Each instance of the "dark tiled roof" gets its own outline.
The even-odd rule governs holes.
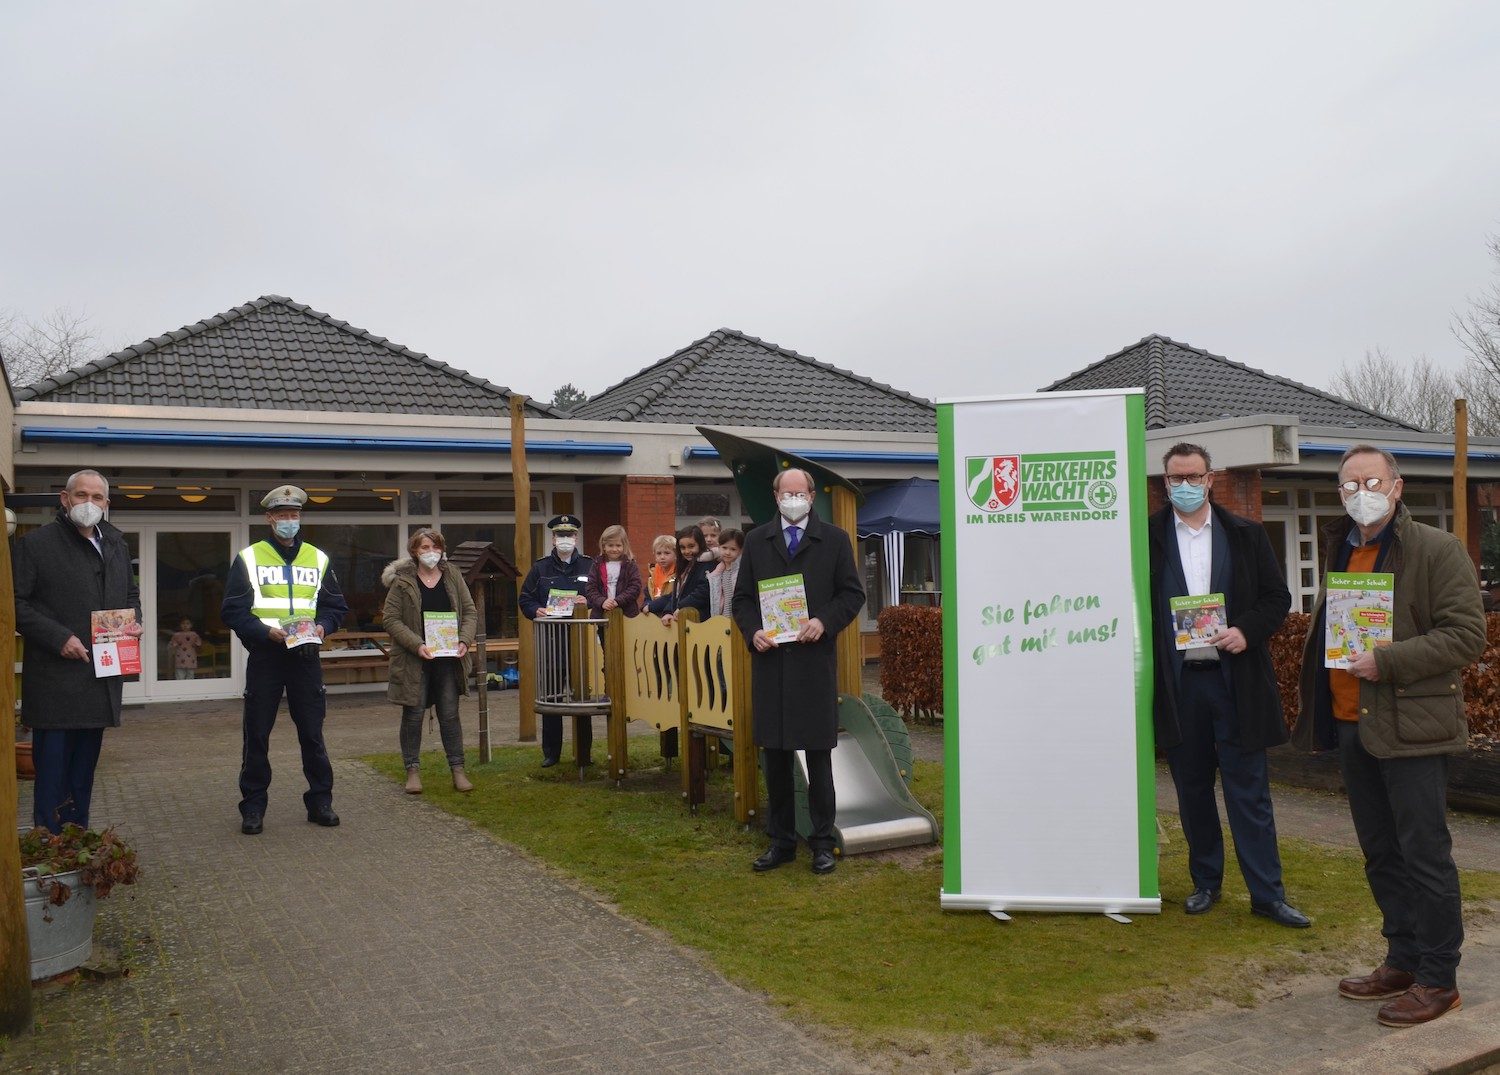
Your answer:
[[[745,426],[872,430],[931,433],[936,431],[935,406],[930,401],[733,330],[721,329],[631,376],[575,408],[572,416],[582,419]]]
[[[1158,335],[1152,335],[1040,390],[1044,391],[1081,390],[1133,387],[1145,388],[1147,428],[1160,428],[1265,413],[1299,415],[1303,424],[1415,430],[1419,428],[1330,394]]]
[[[265,296],[218,315],[130,347],[18,390],[17,399],[67,403],[199,406],[220,408],[470,415],[499,415],[507,412],[511,391],[280,296]],[[537,415],[557,417],[552,408],[533,403],[527,409]]]

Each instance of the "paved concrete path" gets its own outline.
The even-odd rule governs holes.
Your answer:
[[[99,935],[124,941],[138,970],[125,980],[41,994],[38,1032],[0,1056],[7,1071],[198,1071],[815,1072],[857,1070],[860,1063],[784,1021],[763,999],[730,985],[661,935],[624,919],[506,845],[400,791],[353,758],[395,748],[395,714],[377,695],[332,698],[328,736],[337,774],[336,805],[347,824],[325,831],[303,820],[294,736],[285,718],[273,737],[274,780],[265,835],[242,837],[235,812],[239,720],[233,703],[181,704],[127,713],[127,729],[108,734],[99,777],[96,820],[119,823],[140,846],[150,871],[139,887],[119,890],[104,907]],[[975,1051],[973,1071],[1100,1072],[1430,1071],[1500,1049],[1500,927],[1472,921],[1461,976],[1466,1009],[1428,1027],[1398,1032],[1377,1027],[1372,1006],[1340,1001],[1325,976],[1282,983],[1255,1008],[1161,1013],[1154,1042],[1084,1051],[1049,1050],[1024,1058]],[[1354,846],[1346,806],[1336,794],[1275,789],[1280,832],[1337,846]],[[1492,820],[1460,817],[1453,822],[1459,859],[1466,866],[1500,869],[1500,840]],[[494,696],[496,743],[516,741],[514,694]],[[921,756],[939,756],[941,731],[919,728],[914,740]],[[877,1067],[922,1072],[920,1057],[872,1057]],[[1176,804],[1163,774],[1157,792],[1165,813]],[[471,746],[476,728],[471,700],[463,718]],[[211,876],[195,883],[192,868],[214,862]]]
[[[86,1070],[244,1072],[308,1071],[641,1072],[772,1072],[853,1070],[855,1065],[782,1019],[765,1000],[731,985],[663,936],[623,918],[503,843],[411,796],[347,755],[395,749],[395,713],[382,699],[335,697],[327,733],[336,773],[335,804],[345,824],[326,830],[305,822],[293,729],[283,715],[272,740],[274,777],[264,835],[251,839],[237,831],[238,718],[232,705],[184,705],[126,713],[127,729],[108,734],[96,790],[95,824],[119,823],[140,849],[148,873],[135,889],[119,889],[102,910],[126,898],[140,969],[124,980],[41,995],[38,1032],[0,1058],[5,1071]],[[508,738],[514,740],[514,702],[509,703]]]

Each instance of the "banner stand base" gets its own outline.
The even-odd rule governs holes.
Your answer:
[[[1128,914],[1161,914],[1161,898],[1041,897],[1012,897],[940,893],[940,905],[943,910],[974,910],[987,912],[998,921],[1005,922],[1016,912],[1102,914],[1116,921],[1129,922]]]

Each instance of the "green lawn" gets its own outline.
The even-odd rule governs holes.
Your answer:
[[[1291,900],[1316,920],[1312,930],[1288,930],[1250,915],[1247,897],[1232,864],[1222,903],[1210,914],[1189,919],[1178,906],[1188,890],[1184,846],[1170,817],[1161,853],[1164,911],[1123,926],[1100,916],[1023,914],[1004,925],[981,913],[940,911],[941,849],[849,858],[827,878],[811,875],[805,850],[795,865],[761,876],[748,869],[765,840],[733,823],[727,770],[711,778],[709,803],[693,816],[680,801],[678,769],[663,771],[652,740],[633,745],[631,776],[621,789],[596,776],[581,782],[567,764],[542,771],[536,748],[502,748],[492,764],[469,767],[478,790],[465,797],[452,792],[441,756],[428,753],[423,775],[429,801],[476,823],[587,886],[623,911],[699,951],[728,978],[766,994],[798,1021],[821,1024],[861,1047],[955,1052],[969,1039],[992,1045],[1100,1042],[1150,1034],[1143,1020],[1165,1008],[1180,1010],[1220,998],[1251,1005],[1257,993],[1247,982],[1308,970],[1340,976],[1380,955],[1378,922],[1357,855],[1282,839],[1285,878]],[[918,762],[914,791],[942,819],[942,767]],[[1465,874],[1465,896],[1472,901],[1500,898],[1500,874]],[[366,760],[393,779],[405,778],[398,757],[383,754]]]

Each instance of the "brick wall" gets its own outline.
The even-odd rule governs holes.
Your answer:
[[[1214,472],[1214,484],[1211,496],[1214,502],[1234,514],[1250,519],[1261,520],[1263,516],[1261,475],[1258,470],[1219,470]],[[1160,476],[1148,478],[1148,513],[1155,513],[1167,504],[1164,482]]]
[[[676,508],[675,497],[675,481],[672,477],[636,476],[625,478],[619,488],[619,522],[626,527],[633,553],[640,563],[649,564],[651,560],[651,543],[658,535],[675,533]]]

